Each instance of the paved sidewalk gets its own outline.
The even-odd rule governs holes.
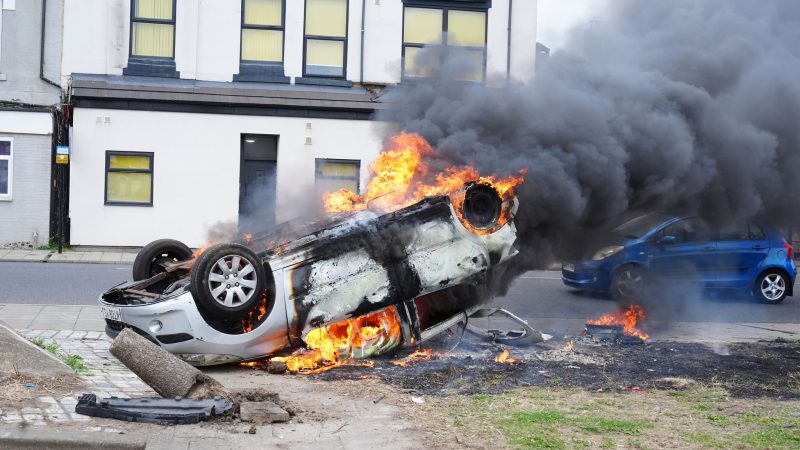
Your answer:
[[[49,330],[65,330],[83,332],[103,332],[105,328],[105,323],[98,306],[74,305],[39,305],[17,304],[0,304],[0,318],[11,327],[18,330],[26,329]]]
[[[76,251],[66,250],[61,254],[47,250],[20,250],[0,249],[0,261],[21,262],[89,263],[126,264],[132,264],[136,256],[137,252],[133,251],[111,250]]]

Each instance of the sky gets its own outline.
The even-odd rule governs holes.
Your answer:
[[[565,44],[569,30],[576,26],[602,16],[610,0],[538,0],[538,18],[537,41],[553,49],[558,49]]]

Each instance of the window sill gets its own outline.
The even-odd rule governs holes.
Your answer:
[[[10,195],[0,195],[0,202],[11,202],[13,199],[14,198]]]
[[[282,64],[253,63],[247,62],[240,62],[240,67],[239,74],[233,75],[233,81],[240,82],[260,82],[290,84],[290,78],[284,75],[284,68]]]
[[[175,61],[173,59],[145,58],[131,57],[128,62],[128,66],[123,69],[123,75],[136,76],[143,76],[167,78],[179,78],[180,74],[176,69]]]
[[[345,87],[352,87],[353,85],[352,81],[347,80],[343,79],[334,78],[314,77],[295,77],[295,84],[308,85],[330,86]]]
[[[108,201],[103,204],[106,206],[123,206],[144,207],[153,207],[153,203],[138,203],[116,202],[108,202]]]

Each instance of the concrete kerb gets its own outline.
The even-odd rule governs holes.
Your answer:
[[[56,430],[50,430],[39,427],[34,428],[26,427],[9,428],[3,427],[0,431],[0,448],[27,449],[39,449],[43,448],[54,449],[145,449],[147,444],[147,436],[130,433],[123,434],[100,432],[84,432]]]
[[[0,261],[5,262],[27,262],[60,263],[103,264],[132,264],[139,250],[123,251],[119,250],[107,251],[93,249],[90,251],[64,251],[63,253],[39,251],[40,250],[0,252]]]

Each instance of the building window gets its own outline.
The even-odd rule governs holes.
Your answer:
[[[234,81],[250,81],[287,83],[291,80],[284,75],[283,60],[285,17],[285,0],[242,0],[241,45],[239,74],[234,75]]]
[[[106,151],[106,180],[105,205],[120,205],[153,206],[153,153],[137,152],[128,152]]]
[[[347,29],[348,9],[347,0],[306,0],[305,20],[304,55],[303,76],[314,76],[344,78],[346,71],[347,37]]]
[[[355,193],[359,193],[360,167],[360,160],[324,159],[316,159],[316,173],[315,182],[317,198],[320,200],[325,192],[334,192],[343,189],[347,189]]]
[[[241,51],[241,61],[279,64],[283,63],[284,18],[283,11],[283,0],[243,0]]]
[[[175,0],[132,0],[131,31],[131,56],[135,57],[156,58],[174,58],[175,14]]]
[[[403,42],[402,54],[403,58],[403,78],[426,77],[436,72],[438,61],[420,61],[416,58],[425,46],[438,45],[448,46],[449,54],[460,60],[464,67],[458,78],[464,81],[483,81],[485,77],[487,19],[487,10],[469,10],[450,8],[434,8],[405,6],[404,11]]]
[[[13,166],[13,161],[12,140],[9,138],[0,138],[0,201],[8,201],[12,200],[12,188]]]

